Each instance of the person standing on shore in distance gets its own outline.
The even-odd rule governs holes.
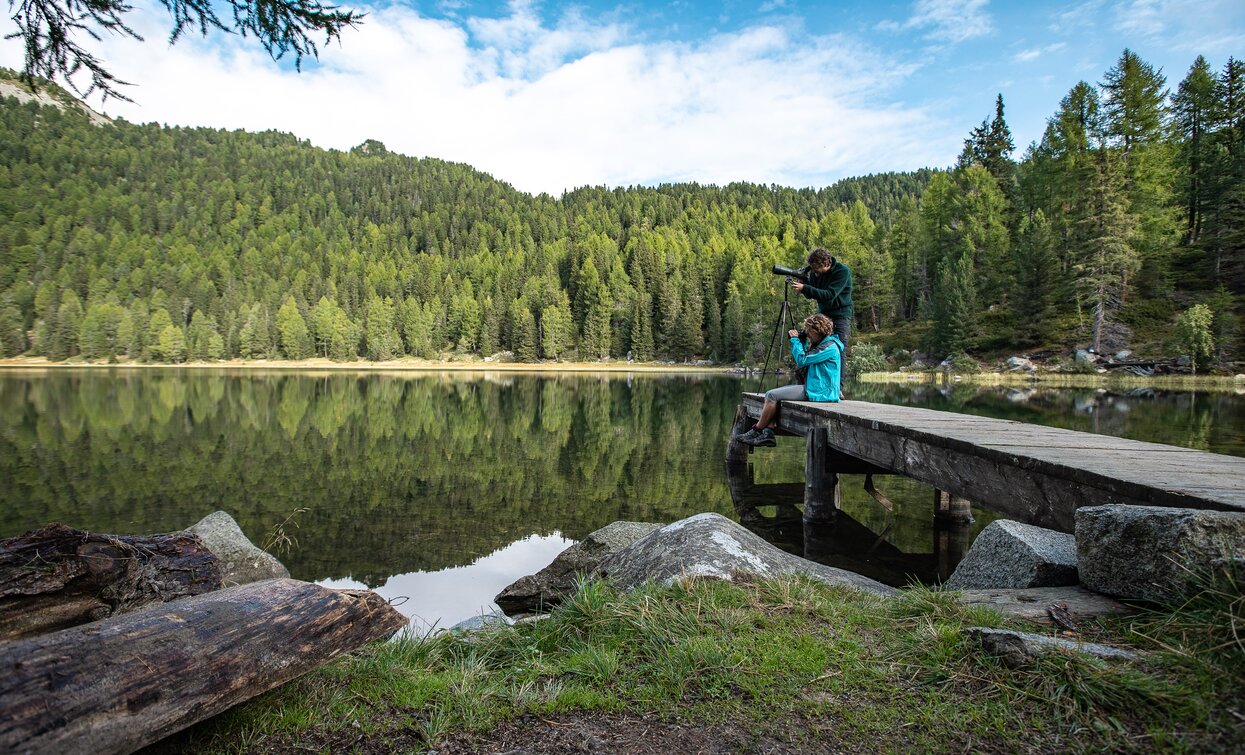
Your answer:
[[[809,279],[808,283],[798,280],[793,282],[792,287],[797,293],[817,301],[819,313],[829,318],[834,326],[833,334],[838,337],[845,350],[849,346],[854,307],[852,297],[852,277],[850,269],[843,263],[837,260],[823,247],[816,247],[807,257]]]

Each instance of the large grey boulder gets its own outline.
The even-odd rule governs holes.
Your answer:
[[[1122,598],[1161,602],[1179,601],[1196,593],[1198,575],[1205,576],[1233,566],[1240,572],[1245,566],[1245,513],[1123,505],[1078,508],[1075,515],[1075,534],[1081,583],[1089,589]]]
[[[970,627],[963,630],[965,636],[979,644],[985,651],[1000,658],[1008,666],[1014,668],[1021,667],[1034,657],[1052,652],[1079,653],[1110,661],[1136,661],[1141,659],[1137,653],[1124,649],[1096,643],[1091,643],[1010,630],[979,627]]]
[[[1012,356],[1006,360],[1006,366],[1009,371],[1024,371],[1031,372],[1036,371],[1036,367],[1032,361],[1026,358],[1017,356]]]
[[[577,575],[590,575],[606,557],[619,551],[644,536],[662,527],[662,524],[618,521],[592,532],[581,541],[571,546],[558,555],[551,564],[535,574],[522,577],[502,590],[493,600],[500,609],[510,615],[549,609],[574,590]]]
[[[686,577],[712,577],[730,580],[737,572],[766,578],[784,575],[803,575],[831,584],[844,585],[881,595],[895,595],[897,590],[874,580],[852,572],[816,563],[784,552],[732,520],[715,513],[701,513],[662,527],[604,560],[598,568],[598,574],[620,589],[630,590],[649,580],[667,584]]]
[[[284,565],[272,555],[255,546],[246,536],[232,517],[224,511],[215,511],[185,531],[197,535],[202,540],[209,551],[218,557],[221,569],[223,585],[229,587],[274,578],[289,578],[290,574]]]
[[[1026,588],[1074,585],[1078,583],[1076,544],[1072,535],[1010,520],[997,520],[983,529],[946,583],[949,589]]]

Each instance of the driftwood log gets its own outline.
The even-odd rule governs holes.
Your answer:
[[[78,530],[59,524],[53,524],[0,543],[0,641],[32,636],[135,610],[145,606],[212,591],[223,586],[217,560],[197,536],[181,532],[140,536],[99,534]]]
[[[374,592],[338,591],[290,579],[274,579],[233,587],[29,639],[0,644],[0,753],[129,753],[308,672],[338,655],[376,639],[389,636],[407,625],[407,620]]]

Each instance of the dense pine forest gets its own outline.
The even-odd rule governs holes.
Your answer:
[[[0,354],[173,362],[230,358],[370,360],[487,356],[508,350],[516,361],[609,359],[759,362],[770,341],[785,279],[770,274],[771,265],[800,266],[809,249],[823,245],[854,270],[857,341],[923,353],[935,359],[966,353],[988,357],[1041,348],[1062,351],[1074,345],[1191,355],[1199,365],[1226,366],[1241,353],[1240,303],[1245,292],[1245,63],[1231,58],[1216,69],[1200,56],[1173,90],[1160,72],[1127,49],[1097,83],[1077,82],[1058,105],[1041,138],[1018,155],[1000,97],[983,96],[984,121],[969,133],[954,168],[851,178],[819,190],[740,184],[577,189],[559,197],[527,195],[466,165],[400,155],[371,140],[347,152],[320,149],[289,135],[90,122],[82,111],[4,98],[0,109]]]

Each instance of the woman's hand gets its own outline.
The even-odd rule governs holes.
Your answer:
[[[795,329],[791,329],[788,333],[790,338],[799,338],[799,331]]]

